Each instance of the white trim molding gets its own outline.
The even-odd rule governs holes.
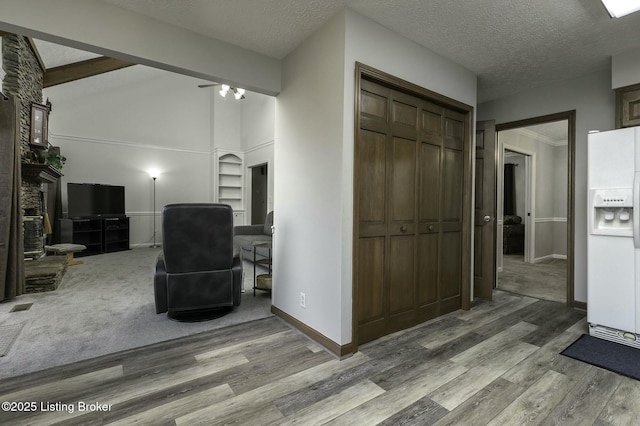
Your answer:
[[[266,142],[265,142],[253,147],[248,149],[245,151],[244,152],[245,154],[260,150],[271,146],[274,145],[275,140],[271,140]]]
[[[125,215],[131,217],[144,217],[153,216],[154,214],[154,212],[150,211],[146,212],[126,212]],[[160,216],[161,215],[161,211],[156,211],[155,214],[156,216]]]
[[[526,127],[511,129],[509,131],[520,134],[535,140],[536,141],[552,146],[556,147],[561,146],[568,146],[568,140],[556,141],[546,136],[531,130]]]
[[[537,223],[550,222],[567,222],[567,218],[565,217],[547,217],[543,218],[535,218],[535,222]]]
[[[49,138],[58,139],[74,142],[100,144],[118,146],[122,146],[131,148],[159,150],[164,151],[181,152],[193,154],[206,155],[211,155],[210,151],[189,150],[169,147],[163,147],[155,145],[145,144],[141,144],[133,142],[129,142],[114,140],[68,135],[61,135],[53,133],[49,130]]]
[[[541,263],[541,262],[554,259],[564,260],[568,259],[566,255],[556,254],[550,254],[552,255],[548,255],[537,258],[534,259],[532,263],[536,264],[537,263]]]

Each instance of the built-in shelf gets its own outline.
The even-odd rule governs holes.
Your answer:
[[[217,150],[216,155],[217,173],[216,194],[215,194],[217,202],[230,205],[234,211],[234,225],[243,224],[244,220],[243,202],[244,200],[244,163],[243,154],[238,152],[232,152],[221,150]]]

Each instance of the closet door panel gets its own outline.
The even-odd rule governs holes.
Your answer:
[[[419,171],[420,175],[419,218],[421,222],[438,222],[440,215],[440,181],[441,169],[440,165],[441,161],[441,147],[426,143],[421,143],[420,152],[420,162]]]
[[[390,233],[394,234],[401,233],[407,234],[415,231],[416,190],[416,142],[404,139],[394,138],[393,137],[390,170],[391,181],[389,190],[390,198],[390,214],[391,226]]]
[[[359,243],[358,294],[358,316],[360,325],[371,323],[380,320],[384,319],[384,310],[385,290],[384,286],[385,266],[385,239],[381,237],[379,238],[370,238],[360,239]]]
[[[438,301],[438,270],[439,248],[439,237],[438,233],[433,233],[429,234],[422,234],[419,238],[418,263],[418,272],[417,289],[418,305],[421,306],[433,303]]]
[[[444,149],[443,191],[442,198],[443,205],[442,216],[442,220],[448,222],[461,222],[462,218],[463,175],[463,155],[462,151],[451,149]]]
[[[415,238],[412,234],[411,236],[398,236],[392,237],[390,242],[389,277],[390,286],[389,291],[389,296],[390,314],[393,315],[412,310],[414,307],[415,296],[414,291],[414,264]]]
[[[358,158],[360,191],[359,192],[359,229],[361,237],[367,237],[384,235],[386,231],[386,190],[387,172],[386,135],[368,130],[361,130],[359,141],[359,153]]]

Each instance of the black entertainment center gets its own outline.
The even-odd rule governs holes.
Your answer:
[[[64,240],[77,244],[85,245],[87,249],[75,255],[83,256],[120,251],[129,249],[129,219],[125,214],[125,188],[121,186],[81,183],[67,183],[68,218],[61,220],[61,235]]]

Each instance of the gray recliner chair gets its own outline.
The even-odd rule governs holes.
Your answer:
[[[168,316],[175,319],[197,319],[197,317],[220,316],[221,311],[228,311],[241,304],[242,264],[238,253],[234,253],[233,236],[233,212],[230,206],[222,204],[172,204],[164,207],[162,214],[163,249],[157,260],[154,279],[156,313],[168,312]]]

